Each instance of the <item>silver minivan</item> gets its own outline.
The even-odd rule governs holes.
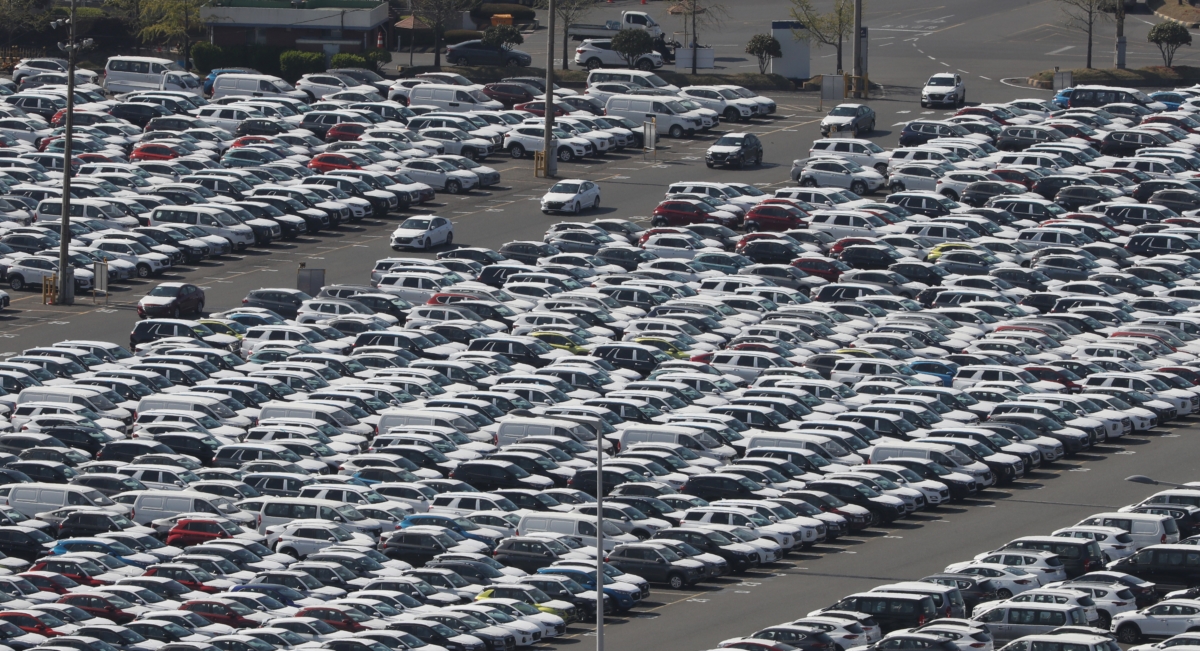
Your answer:
[[[1009,603],[999,602],[996,606],[987,609],[975,615],[971,619],[986,624],[995,639],[1001,641],[1013,640],[1024,636],[1048,633],[1056,628],[1066,626],[1088,626],[1087,616],[1083,608],[1075,605],[1067,604],[1035,603]]]
[[[615,438],[621,450],[637,443],[666,443],[684,446],[698,455],[723,461],[728,461],[734,457],[735,451],[732,447],[725,445],[711,434],[701,429],[680,426],[660,425],[633,425],[609,437]]]
[[[1077,525],[1114,527],[1122,529],[1130,534],[1137,549],[1156,544],[1170,544],[1179,543],[1180,533],[1175,519],[1168,515],[1158,515],[1147,513],[1123,512],[1106,512],[1096,514],[1082,520]]]
[[[38,514],[71,505],[89,505],[103,508],[125,514],[129,513],[129,507],[115,502],[93,488],[69,485],[44,483],[24,483],[0,487],[0,502],[9,506],[29,517],[34,517]]]
[[[139,56],[114,56],[107,60],[103,76],[103,85],[111,94],[128,93],[136,91],[157,90],[167,90],[184,92],[200,96],[203,91],[199,78],[195,75],[186,71],[173,60],[162,58]]]
[[[213,82],[212,99],[228,96],[271,97],[291,97],[301,100],[307,100],[308,96],[283,79],[271,75],[232,73],[220,74]]]
[[[527,512],[521,518],[518,528],[522,535],[545,532],[563,534],[577,538],[585,545],[596,547],[596,517],[577,513],[531,512]],[[631,534],[624,533],[616,524],[605,518],[602,522],[603,530],[603,546],[606,551],[614,549],[618,544],[635,543],[639,540]]]

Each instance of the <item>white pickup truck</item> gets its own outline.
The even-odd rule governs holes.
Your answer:
[[[588,38],[610,38],[622,29],[640,29],[649,32],[653,38],[663,34],[663,30],[649,14],[639,11],[623,11],[621,20],[610,20],[602,24],[594,24],[576,23],[568,25],[567,32],[569,36],[578,41]]]

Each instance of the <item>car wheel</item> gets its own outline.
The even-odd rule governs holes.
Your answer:
[[[473,160],[477,160],[477,156],[475,148],[470,147],[465,147],[460,152],[463,157]]]
[[[585,67],[589,70],[594,70],[602,67],[602,61],[598,58],[594,57],[589,59],[585,62]]]
[[[646,540],[651,537],[649,532],[645,530],[641,529],[637,529],[630,533],[640,540]]]
[[[761,166],[763,161],[763,155],[762,151],[759,151],[755,159],[755,165],[757,166]]]
[[[1006,588],[1002,588],[997,590],[996,594],[999,599],[1007,599],[1012,597],[1012,592]]]
[[[653,64],[647,59],[643,59],[638,62],[636,67],[640,70],[644,71],[648,71],[653,69]]]
[[[681,590],[687,586],[683,576],[677,573],[673,573],[668,576],[668,585],[675,590]]]
[[[810,178],[806,178],[801,180],[800,185],[804,187],[816,187],[817,183],[814,179]]]
[[[452,194],[460,194],[462,191],[461,183],[458,180],[453,179],[446,181],[445,187],[446,191]]]
[[[574,204],[573,209],[573,213],[577,214],[581,212],[581,208],[580,204],[577,200]]]
[[[593,210],[596,210],[600,208],[600,198],[597,196],[594,201],[592,207]]]
[[[428,238],[425,238],[422,244],[421,248],[427,250],[430,248],[432,243],[431,238],[427,237]]]
[[[170,318],[178,319],[182,316],[181,311],[178,307],[176,307],[172,309],[172,317]]]
[[[195,314],[199,315],[203,315],[205,306],[204,302],[202,302],[197,305],[195,312]]]
[[[1141,632],[1137,625],[1131,624],[1124,624],[1117,631],[1117,638],[1121,643],[1128,644],[1134,644],[1140,641],[1141,637]]]
[[[851,134],[852,138],[858,138],[859,134],[858,126],[854,125],[853,125],[851,129]]]
[[[462,66],[466,66],[469,62],[467,58],[463,57],[457,57],[451,61],[450,60],[451,65]]]
[[[1098,617],[1097,628],[1100,628],[1104,630],[1109,630],[1111,626],[1112,618],[1110,614],[1102,610],[1098,612]]]
[[[9,285],[12,290],[16,291],[20,291],[25,288],[25,283],[24,278],[18,275],[16,276],[12,276],[9,280]]]
[[[893,193],[898,192],[903,192],[905,189],[903,183],[897,181],[891,184],[890,188]]]
[[[958,103],[958,106],[961,107],[965,105],[965,90],[964,92]]]
[[[851,192],[860,196],[867,194],[867,189],[865,183],[857,181],[852,183],[850,188]]]
[[[651,222],[652,226],[657,227],[663,227],[667,225],[667,219],[660,217],[656,217]]]
[[[149,266],[144,264],[140,265],[137,265],[137,277],[142,278],[148,278],[151,274],[151,270]]]
[[[558,152],[558,160],[561,162],[572,162],[574,159],[574,155],[572,150],[568,147],[561,147]]]
[[[672,125],[669,130],[669,137],[676,139],[682,138],[684,133],[684,129],[679,125]]]
[[[887,173],[887,165],[883,163],[880,163],[875,165],[874,169],[882,175],[886,177]]]
[[[521,159],[525,157],[526,151],[524,147],[519,143],[514,143],[510,145],[508,150],[510,155],[513,159]]]
[[[759,229],[757,222],[747,221],[745,225],[744,229],[746,233],[750,233],[757,232]]]
[[[453,231],[447,234],[444,244],[448,247],[452,245],[454,237]]]
[[[725,121],[731,123],[736,121],[740,117],[740,112],[736,108],[732,107],[728,107],[724,112],[723,117]]]
[[[959,201],[959,195],[952,190],[946,190],[942,194],[946,197],[953,201]]]

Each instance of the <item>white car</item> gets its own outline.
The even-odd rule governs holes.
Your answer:
[[[937,106],[961,106],[965,103],[966,89],[961,75],[954,73],[939,73],[932,75],[921,90],[921,107],[926,108]]]
[[[1111,630],[1116,634],[1119,641],[1129,644],[1135,643],[1146,637],[1167,637],[1190,631],[1200,624],[1200,602],[1188,599],[1169,599],[1138,611],[1121,613],[1112,618]]]
[[[415,181],[425,183],[436,189],[441,189],[451,194],[458,194],[475,188],[479,181],[479,177],[474,173],[460,169],[448,161],[433,159],[416,159],[404,161],[401,165],[399,171],[410,177]]]
[[[431,140],[443,145],[444,152],[448,154],[461,155],[476,160],[481,160],[492,153],[492,143],[482,138],[476,137],[460,129],[446,128],[428,128],[419,132],[419,136],[426,140]]]
[[[884,176],[874,169],[867,169],[852,161],[836,158],[812,160],[797,176],[796,180],[799,185],[809,187],[838,187],[848,189],[861,197],[883,186],[885,182]]]
[[[604,67],[627,68],[631,67],[647,71],[660,68],[664,65],[664,60],[658,52],[650,52],[639,55],[631,66],[625,56],[618,53],[611,48],[611,39],[585,39],[576,47],[574,60],[576,64],[591,70]]]
[[[450,245],[453,241],[453,224],[446,218],[434,216],[409,217],[395,229],[391,236],[391,247],[395,250],[400,250],[404,248],[429,249],[436,245]]]
[[[524,124],[511,130],[504,137],[503,146],[509,153],[512,158],[523,158],[531,152],[542,151],[544,147],[544,126]],[[559,161],[569,162],[577,158],[593,155],[594,151],[593,145],[587,140],[570,135],[563,131],[556,129],[550,145],[554,150]]]
[[[596,183],[581,179],[567,179],[557,183],[548,190],[541,200],[541,209],[543,213],[548,214],[552,212],[565,212],[578,213],[586,208],[597,209],[600,205],[600,188]]]
[[[1007,566],[999,563],[986,563],[975,561],[967,564],[958,563],[950,566],[944,571],[949,572],[971,574],[991,579],[997,587],[997,596],[1002,599],[1006,599],[1016,594],[1041,587],[1040,581],[1037,575],[1020,568]]]
[[[138,278],[143,278],[160,274],[171,266],[170,259],[167,255],[152,251],[137,241],[114,239],[101,239],[92,242],[92,246],[98,249],[106,251],[122,259],[135,264]]]

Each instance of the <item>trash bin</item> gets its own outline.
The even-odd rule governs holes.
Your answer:
[[[491,18],[491,23],[493,26],[500,25],[513,25],[513,14],[494,14]]]

